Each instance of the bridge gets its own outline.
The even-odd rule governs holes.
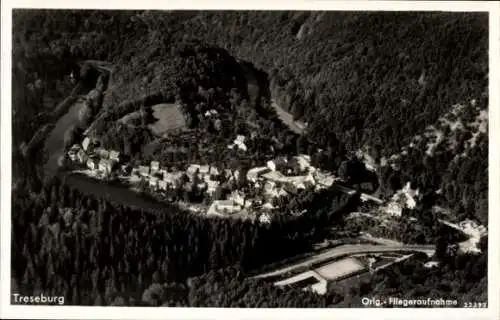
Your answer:
[[[340,258],[356,254],[370,254],[394,252],[409,253],[421,252],[427,254],[429,257],[433,255],[435,251],[435,247],[432,245],[385,245],[360,244],[354,245],[343,245],[314,256],[304,261],[293,264],[270,272],[263,273],[253,277],[257,279],[266,278],[280,275],[300,269],[307,269],[316,264],[327,262],[331,260]]]

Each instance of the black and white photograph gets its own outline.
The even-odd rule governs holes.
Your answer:
[[[168,319],[169,313],[184,320],[183,310],[199,317],[219,318],[212,310],[239,311],[239,317],[278,318],[259,310],[305,312],[303,318],[314,319],[316,311],[335,319],[337,312],[362,312],[387,319],[396,308],[407,318],[429,316],[444,309],[469,317],[487,319],[498,311],[498,282],[489,276],[498,276],[498,217],[493,217],[498,195],[492,195],[490,174],[498,170],[489,123],[498,123],[498,93],[492,99],[492,73],[498,87],[498,70],[491,67],[498,60],[498,29],[498,4],[482,1],[454,11],[453,1],[437,10],[394,10],[385,8],[365,10],[348,4],[337,11],[332,2],[305,1],[311,6],[236,9],[170,8],[141,8],[20,7],[2,8],[2,213],[2,308],[10,318],[54,314],[53,318],[99,318],[100,309],[109,317],[139,319],[142,313]],[[4,28],[4,17],[9,18],[9,29]]]

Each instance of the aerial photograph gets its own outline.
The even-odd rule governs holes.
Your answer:
[[[16,9],[12,10],[12,154],[10,250],[10,280],[10,305],[247,308],[488,308],[488,185],[489,12],[397,11],[191,10]]]

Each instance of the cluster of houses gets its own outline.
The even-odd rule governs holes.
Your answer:
[[[206,212],[207,215],[229,216],[227,215],[258,216],[261,223],[270,223],[270,213],[279,206],[279,199],[290,194],[295,194],[301,190],[312,187],[316,189],[326,188],[332,185],[336,178],[331,174],[322,172],[311,165],[311,158],[306,155],[299,155],[289,160],[283,157],[268,161],[265,166],[252,168],[247,172],[246,177],[250,187],[254,189],[256,197],[248,197],[242,190],[234,190],[223,200],[214,200]],[[191,164],[184,170],[171,169],[160,166],[159,161],[151,161],[149,165],[140,165],[133,167],[128,164],[120,164],[120,152],[101,148],[86,136],[81,145],[75,144],[69,150],[68,155],[71,160],[87,166],[94,176],[107,177],[113,172],[117,173],[120,178],[133,182],[146,181],[151,189],[157,191],[174,190],[178,188],[191,189],[196,184],[197,188],[209,197],[213,196],[222,181],[237,181],[240,175],[239,171],[226,169],[222,171],[215,167],[210,165]],[[245,139],[236,139],[235,145],[240,146]]]
[[[323,172],[312,166],[310,156],[306,155],[301,155],[293,157],[289,162],[287,158],[280,158],[268,161],[265,166],[252,168],[247,173],[247,181],[259,192],[256,192],[262,196],[257,199],[252,199],[246,198],[245,194],[239,191],[233,191],[226,200],[215,200],[207,211],[208,215],[217,215],[222,216],[230,214],[236,214],[244,216],[248,215],[252,215],[253,208],[258,209],[259,213],[259,219],[261,223],[266,223],[270,222],[270,212],[276,208],[276,204],[280,198],[296,193],[307,188],[314,188],[317,190],[329,187],[335,182],[336,178],[331,174]],[[289,174],[293,172],[298,172],[302,175],[284,175],[281,171],[282,167]]]
[[[98,147],[96,143],[86,136],[81,145],[77,144],[73,145],[68,152],[68,157],[73,161],[85,165],[91,170],[97,174],[103,176],[107,176],[114,171],[120,162],[120,152],[113,150],[107,150],[101,147]]]
[[[167,190],[177,188],[183,186],[186,188],[192,188],[193,184],[197,183],[198,188],[205,191],[207,194],[212,195],[216,190],[219,184],[217,179],[220,174],[218,169],[209,165],[205,165],[193,164],[189,165],[186,171],[172,170],[162,167],[158,161],[151,161],[149,166],[140,165],[140,166],[132,168],[132,176],[140,177],[141,179],[145,179],[153,190]]]

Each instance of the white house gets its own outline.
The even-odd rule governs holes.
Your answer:
[[[203,175],[205,175],[209,173],[210,171],[210,166],[208,165],[201,165],[199,168],[199,173]]]
[[[119,162],[120,153],[118,151],[112,150],[109,153],[109,158],[114,161]]]
[[[270,160],[268,161],[267,162],[267,166],[270,170],[275,171],[276,169],[276,165],[274,161]]]
[[[105,173],[105,174],[109,174],[113,169],[113,164],[114,166],[115,162],[108,159],[100,159],[98,167],[100,172],[101,171]]]
[[[196,164],[190,164],[187,169],[186,172],[190,177],[194,176],[200,169],[200,165]]]
[[[158,189],[163,190],[167,190],[167,181],[163,180],[159,180],[158,183]]]
[[[271,222],[271,218],[269,214],[265,213],[262,213],[259,218],[259,222],[263,224],[269,224]]]
[[[160,170],[160,165],[158,161],[151,161],[150,166],[151,170],[150,168],[150,174],[152,175],[156,173]]]
[[[98,163],[97,159],[93,158],[91,158],[87,160],[87,167],[92,170],[96,170],[98,167]]]
[[[150,187],[155,188],[157,188],[159,183],[159,179],[155,177],[151,177],[149,180],[149,183]]]
[[[78,161],[83,164],[87,162],[88,157],[84,150],[82,149],[80,149],[77,154]]]
[[[138,169],[140,175],[145,176],[149,176],[149,169],[151,169],[147,166],[139,166]]]
[[[82,143],[83,150],[87,151],[91,151],[92,150],[88,150],[90,146],[90,139],[87,137],[85,137]]]
[[[259,176],[269,171],[269,168],[267,167],[256,167],[249,170],[248,169],[247,175],[247,179],[252,182],[256,182]]]

